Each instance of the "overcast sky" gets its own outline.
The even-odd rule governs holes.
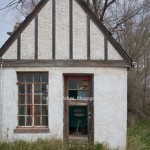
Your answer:
[[[7,34],[7,32],[11,32],[13,29],[14,25],[16,21],[15,13],[14,10],[6,9],[4,10],[0,10],[0,48],[9,37]],[[11,3],[11,0],[0,0],[0,8],[4,8],[10,1]]]

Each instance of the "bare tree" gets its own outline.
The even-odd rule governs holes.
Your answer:
[[[21,15],[25,17],[29,14],[30,14],[30,13],[35,7],[39,2],[41,0],[23,0],[22,3],[21,1],[19,5],[16,6],[18,7],[16,7],[19,13],[21,13]]]
[[[0,9],[1,10],[3,10],[9,8],[10,10],[10,8],[14,10],[14,9],[17,10],[17,14],[18,12],[21,13],[22,16],[26,17],[35,7],[39,2],[41,0],[10,0],[12,1],[8,3],[5,7],[1,8]]]

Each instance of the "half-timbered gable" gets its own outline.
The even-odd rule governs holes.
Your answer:
[[[103,60],[107,61],[112,60],[115,62],[120,61],[125,62],[124,64],[129,65],[126,60],[130,61],[125,53],[112,37],[107,29],[97,20],[92,16],[94,15],[84,3],[80,0],[75,0],[71,1],[65,0],[58,0],[54,1],[48,1],[47,4],[42,4],[44,5],[42,10],[35,14],[34,12],[31,19],[25,20],[20,28],[18,28],[18,33],[13,40],[8,40],[5,44],[9,41],[10,48],[3,46],[1,54],[3,59],[16,60],[78,60]],[[24,27],[26,23],[29,23],[28,27]],[[40,6],[36,8],[37,10]],[[34,14],[34,18],[32,17]],[[22,30],[19,29],[22,28]]]

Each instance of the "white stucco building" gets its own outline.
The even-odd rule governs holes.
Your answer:
[[[122,48],[113,38],[109,32],[88,7],[84,1],[80,0],[42,0],[29,16],[25,20],[0,49],[0,59],[1,61],[0,78],[0,135],[1,141],[11,141],[21,139],[28,141],[33,141],[39,138],[49,139],[53,137],[60,138],[67,141],[72,140],[81,140],[89,142],[95,142],[106,143],[112,148],[117,148],[124,150],[126,145],[127,119],[127,69],[131,66],[132,62]]]

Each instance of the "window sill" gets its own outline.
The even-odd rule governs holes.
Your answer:
[[[47,128],[16,128],[15,130],[14,128],[14,133],[49,133],[49,129]]]

